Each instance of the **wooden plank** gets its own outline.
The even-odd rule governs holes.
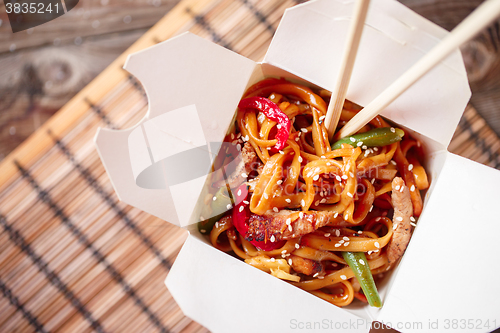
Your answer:
[[[128,75],[122,68],[128,55],[153,45],[168,38],[185,24],[192,16],[185,10],[189,7],[191,12],[196,13],[209,4],[211,0],[186,0],[171,11],[119,57],[87,86],[82,90],[34,133],[3,160],[0,165],[0,191],[11,182],[13,177],[17,172],[13,161],[17,160],[22,164],[27,165],[48,150],[52,143],[46,134],[49,129],[57,136],[61,136],[65,130],[71,127],[88,109],[88,105],[84,100],[98,101],[120,81]]]

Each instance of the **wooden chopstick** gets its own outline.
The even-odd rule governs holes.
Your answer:
[[[357,0],[354,7],[353,18],[352,18],[340,68],[335,87],[332,93],[331,99],[328,107],[325,119],[325,125],[328,130],[328,136],[330,140],[332,140],[340,117],[355,61],[368,9],[370,0]]]
[[[363,109],[354,117],[338,132],[337,137],[342,138],[353,134],[359,130],[391,103],[419,79],[461,45],[471,39],[500,15],[500,0],[487,0],[482,4],[437,45],[408,70],[395,81]]]

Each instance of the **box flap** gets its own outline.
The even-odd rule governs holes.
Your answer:
[[[237,105],[255,66],[254,62],[193,34],[187,33],[129,56],[124,67],[143,83],[148,97],[149,109],[145,118],[133,128],[120,131],[99,128],[95,141],[99,154],[119,198],[129,204],[174,224],[183,226],[187,225],[211,167],[213,156],[218,152],[211,148],[220,146],[232,119]]]
[[[500,183],[500,171],[482,165],[451,153],[445,152],[446,158],[441,174],[432,183],[432,192],[416,228],[413,237],[398,269],[397,276],[389,292],[384,305],[377,319],[400,331],[409,332],[418,331],[489,332],[500,326],[500,286],[497,282],[498,270],[497,258],[500,229],[499,218],[496,210],[500,201],[500,193],[497,188]]]
[[[364,106],[370,102],[442,39],[447,32],[394,0],[372,0],[370,6],[357,57],[347,94],[348,99]],[[332,90],[335,85],[355,1],[339,0],[317,0],[287,9],[265,57],[266,62],[289,71],[326,89]],[[383,115],[400,124],[408,127],[448,146],[460,118],[470,97],[470,91],[465,70],[460,52],[457,50],[438,66],[426,75],[382,112]]]
[[[165,282],[167,287],[185,314],[194,320],[201,323],[213,332],[221,333],[290,332],[299,331],[316,332],[320,331],[369,332],[371,323],[287,283],[276,278],[224,253],[190,235],[181,250]]]

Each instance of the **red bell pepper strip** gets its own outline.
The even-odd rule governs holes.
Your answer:
[[[232,216],[232,222],[237,231],[244,237],[247,233],[249,229],[248,221],[249,219],[249,204],[245,204],[242,199],[242,202],[237,203],[233,209]],[[272,242],[267,240],[261,241],[251,240],[250,243],[259,249],[265,251],[270,251],[284,246],[287,241]],[[239,189],[241,189],[244,194],[247,190],[246,185],[242,185]]]
[[[275,103],[268,99],[263,97],[258,97],[254,96],[256,97],[251,97],[241,100],[238,106],[241,109],[247,109],[252,108],[257,109],[262,112],[265,116],[271,120],[276,122],[280,125],[275,137],[277,142],[274,149],[280,150],[284,148],[288,139],[291,127],[291,123],[288,117],[281,110]]]

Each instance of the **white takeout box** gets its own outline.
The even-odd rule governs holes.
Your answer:
[[[381,115],[408,129],[425,144],[428,154],[426,165],[432,183],[425,199],[424,209],[407,250],[399,266],[379,289],[385,305],[380,310],[361,305],[338,308],[212,247],[193,225],[199,212],[199,199],[215,152],[210,149],[212,143],[221,142],[235,114],[237,104],[246,88],[267,76],[280,76],[332,91],[336,78],[353,8],[353,1],[317,0],[287,9],[263,62],[257,63],[194,35],[186,33],[130,56],[125,67],[143,83],[149,99],[149,111],[145,118],[133,128],[124,130],[99,129],[95,139],[98,151],[116,191],[121,200],[169,222],[187,228],[190,234],[166,280],[167,286],[185,314],[215,332],[270,332],[323,331],[368,332],[372,321],[383,322],[400,331],[486,332],[500,326],[500,288],[495,254],[500,234],[500,223],[496,207],[500,202],[500,172],[447,152],[447,147],[470,96],[467,78],[460,53],[455,52],[390,105]],[[347,98],[361,105],[366,105],[445,36],[447,32],[393,0],[372,0]],[[182,153],[205,150],[208,161],[177,164]],[[193,177],[183,178],[190,169]]]

